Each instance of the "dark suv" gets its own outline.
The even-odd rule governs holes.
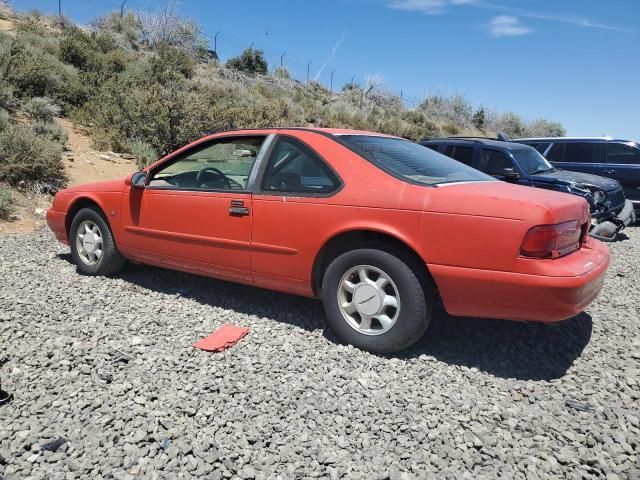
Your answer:
[[[556,166],[568,170],[595,174],[618,180],[622,185],[626,198],[632,201],[636,210],[640,210],[640,146],[637,142],[601,137],[594,138],[533,138],[517,139],[512,141],[526,144],[535,148]]]
[[[622,228],[636,221],[632,203],[626,200],[621,186],[618,181],[594,175],[558,169],[548,162],[536,149],[523,144],[492,139],[465,137],[428,138],[419,143],[427,147],[504,181],[578,195],[586,199],[590,205],[593,227],[590,234],[604,240],[613,240]]]

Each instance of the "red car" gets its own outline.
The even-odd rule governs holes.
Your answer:
[[[439,296],[450,315],[553,322],[567,319],[589,306],[601,289],[610,258],[606,247],[587,235],[590,222],[587,202],[576,196],[504,183],[422,146],[396,137],[352,130],[287,128],[237,131],[211,135],[182,148],[126,179],[73,187],[59,192],[47,214],[48,224],[60,241],[69,245],[80,274],[109,275],[122,268],[126,260],[239,282],[301,295],[322,298],[329,323],[344,341],[373,352],[393,352],[407,347],[421,337],[430,322],[435,296]]]

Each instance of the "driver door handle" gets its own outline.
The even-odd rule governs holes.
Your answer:
[[[250,211],[248,207],[244,207],[244,201],[240,200],[231,200],[231,205],[229,209],[229,214],[233,216],[248,216]]]

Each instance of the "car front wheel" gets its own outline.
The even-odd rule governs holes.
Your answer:
[[[322,298],[328,322],[341,339],[357,347],[376,353],[392,353],[408,347],[420,338],[428,327],[432,315],[433,289],[431,282],[421,271],[419,267],[388,252],[373,248],[354,250],[341,254],[330,263],[323,278],[322,291]]]
[[[80,273],[87,275],[109,275],[120,271],[126,262],[125,258],[118,252],[109,226],[100,212],[93,208],[83,208],[78,211],[73,220],[70,230],[70,241],[72,257]]]

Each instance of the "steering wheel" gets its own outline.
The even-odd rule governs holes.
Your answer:
[[[203,174],[208,173],[212,173],[221,180],[225,184],[228,189],[232,189],[231,183],[229,178],[222,172],[218,169],[214,167],[206,167],[200,170],[196,176],[196,182],[201,186],[202,178]]]

